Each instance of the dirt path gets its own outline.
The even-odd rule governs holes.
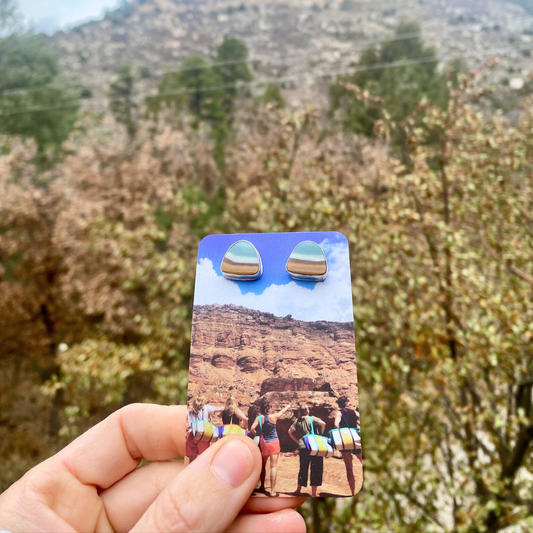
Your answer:
[[[324,458],[324,469],[323,484],[318,490],[318,495],[323,497],[330,496],[351,496],[346,474],[345,466],[342,457]],[[286,496],[291,495],[296,490],[299,465],[299,460],[297,452],[281,453],[279,458],[278,467],[278,474],[276,486],[276,491],[282,496]],[[362,465],[358,458],[354,456],[353,459],[354,473],[356,484],[356,492],[359,491],[362,485]],[[266,490],[270,493],[270,478],[269,463],[267,463]],[[303,495],[311,496],[311,490],[308,485],[307,492],[304,487]],[[255,491],[254,496],[266,496]]]

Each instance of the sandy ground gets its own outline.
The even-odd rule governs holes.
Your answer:
[[[318,496],[326,497],[331,496],[351,496],[346,474],[345,465],[341,457],[324,458],[324,469],[323,482],[322,486],[318,488]],[[297,486],[297,481],[299,466],[299,460],[297,452],[281,453],[278,462],[278,472],[276,486],[276,490],[280,496],[292,496]],[[361,462],[357,456],[353,456],[353,462],[356,493],[361,489],[363,479],[362,466]],[[270,492],[270,476],[269,463],[267,463],[267,472],[265,485],[268,493]],[[311,496],[311,490],[309,484],[307,489],[303,489],[303,496]],[[265,497],[265,495],[258,492],[254,492],[254,496]]]

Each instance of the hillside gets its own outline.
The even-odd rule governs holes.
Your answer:
[[[424,41],[436,47],[443,62],[464,54],[472,67],[483,63],[490,51],[504,51],[497,54],[502,62],[488,75],[496,81],[507,75],[510,68],[518,72],[528,64],[521,50],[531,44],[529,32],[533,25],[533,17],[521,7],[504,1],[416,0],[395,1],[385,0],[350,0],[273,2],[218,0],[133,0],[130,4],[107,14],[104,20],[86,23],[66,32],[59,32],[50,38],[49,43],[61,56],[61,64],[70,79],[89,88],[95,97],[104,97],[109,83],[122,65],[132,63],[144,70],[141,91],[144,96],[154,91],[163,73],[170,69],[177,69],[182,61],[193,54],[210,58],[225,34],[243,39],[250,51],[250,59],[257,79],[279,79],[285,89],[293,89],[294,98],[312,100],[334,75],[355,68],[361,50],[370,43],[390,38],[393,30],[402,19],[417,20],[422,24]]]

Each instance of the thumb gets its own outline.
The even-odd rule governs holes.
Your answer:
[[[251,439],[243,436],[225,437],[207,450],[181,472],[153,503],[134,527],[132,532],[169,532],[178,533],[201,532],[223,532],[233,522],[253,491],[261,472],[261,458],[257,447]]]

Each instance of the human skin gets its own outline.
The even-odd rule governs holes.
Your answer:
[[[271,496],[276,496],[278,495],[275,489],[277,478],[277,468],[279,453],[274,455],[270,456],[270,468],[271,490]],[[272,413],[272,408],[270,407],[267,413],[269,417],[269,421],[274,424],[290,409],[291,405],[290,404],[276,413]],[[265,490],[266,464],[268,457],[262,457],[262,469],[260,479],[261,483],[260,490]],[[251,431],[254,431],[259,423],[259,416],[265,416],[263,415],[258,415],[251,428]]]
[[[238,417],[241,420],[245,423],[248,422],[248,417],[244,414],[240,408],[237,408],[235,412],[235,413]]]
[[[213,445],[187,468],[173,459],[185,455],[186,407],[136,404],[123,408],[92,428],[60,452],[31,470],[0,496],[0,529],[13,532],[105,532],[222,532],[243,533],[248,531],[299,533],[305,532],[304,521],[294,508],[305,501],[297,498],[249,499],[260,475],[261,457],[257,447],[250,438],[238,435],[225,438]],[[149,465],[138,467],[142,459],[150,461]]]
[[[271,407],[269,408],[267,413],[269,417],[269,421],[274,424],[276,424],[279,419],[280,418],[291,408],[290,404],[278,412],[276,413],[272,413],[272,410],[273,411]],[[251,431],[255,431],[259,423],[259,416],[263,416],[264,417],[266,415],[258,415],[251,428]]]
[[[353,471],[353,457],[351,453],[342,453],[342,456],[346,471],[348,481],[352,495],[356,494],[355,493],[355,479]],[[334,422],[335,428],[339,428],[342,418],[342,414],[340,409],[336,411],[335,418]],[[349,408],[349,403],[347,400],[343,408]],[[360,455],[359,460],[361,461]]]

